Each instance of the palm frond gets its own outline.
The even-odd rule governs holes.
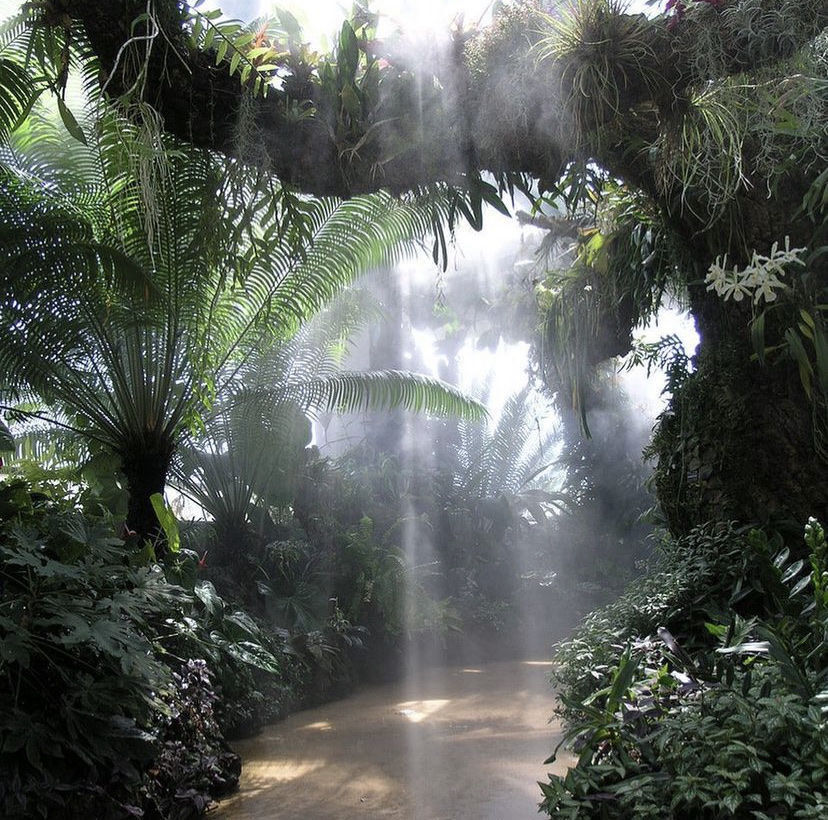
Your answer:
[[[5,141],[11,132],[23,123],[30,113],[35,103],[47,90],[67,129],[83,142],[81,130],[66,103],[67,83],[77,68],[97,74],[98,64],[90,52],[83,27],[78,21],[70,22],[65,17],[62,26],[47,18],[55,13],[50,3],[19,3],[18,12],[0,24],[0,142]]]
[[[79,432],[56,426],[52,418],[44,420],[34,418],[21,427],[15,427],[15,452],[11,458],[4,457],[5,466],[13,468],[18,463],[36,463],[47,469],[59,469],[69,467],[77,467],[88,458],[88,442]]]
[[[375,267],[392,264],[413,247],[422,227],[422,215],[415,209],[383,192],[344,201],[333,199],[306,200],[303,205],[307,233],[304,246],[297,252],[291,245],[295,237],[284,237],[284,241],[278,242],[280,227],[275,216],[252,241],[246,257],[247,269],[243,275],[244,286],[240,293],[243,299],[268,304],[267,319],[276,323],[282,338],[292,335],[296,328],[307,321],[336,295],[362,275]]]
[[[38,89],[33,86],[31,77],[24,69],[15,62],[4,58],[0,58],[0,141],[6,140],[11,132],[29,108],[38,93]]]
[[[456,416],[472,419],[483,419],[488,414],[484,406],[458,389],[438,379],[402,371],[386,370],[370,372],[341,372],[325,377],[311,377],[287,386],[287,395],[301,405],[314,409],[341,412],[357,412],[370,409],[400,409],[440,416]]]
[[[457,486],[481,498],[494,496],[504,492],[515,494],[529,486],[554,462],[552,451],[556,438],[552,431],[542,434],[531,407],[532,391],[528,385],[506,401],[494,427],[490,429],[481,423],[464,422],[459,425],[459,444],[455,446],[457,462],[460,468],[454,479]]]

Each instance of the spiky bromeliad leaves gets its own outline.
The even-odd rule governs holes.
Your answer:
[[[120,457],[130,496],[128,525],[142,536],[157,528],[149,496],[163,490],[176,445],[252,356],[289,337],[325,303],[366,269],[395,260],[428,220],[419,211],[383,193],[349,200],[295,198],[266,177],[248,174],[239,166],[220,164],[214,156],[160,143],[152,149],[164,149],[148,176],[136,173],[147,146],[129,142],[131,125],[104,118],[99,127],[101,137],[90,147],[65,141],[47,121],[32,121],[2,153],[0,196],[0,253],[3,257],[1,320],[8,330],[0,347],[0,381],[10,390],[37,397],[72,420],[72,426]],[[368,395],[379,404],[398,404],[436,411],[478,412],[476,406],[438,383],[376,376],[373,394],[344,379],[335,402],[353,406]]]

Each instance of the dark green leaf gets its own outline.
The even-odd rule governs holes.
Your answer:
[[[88,143],[85,135],[70,109],[66,105],[62,98],[58,95],[57,102],[60,116],[69,134],[79,142],[86,146]]]

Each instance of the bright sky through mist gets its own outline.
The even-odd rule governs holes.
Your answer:
[[[398,27],[414,35],[427,33],[446,34],[450,31],[453,23],[462,16],[465,29],[490,22],[493,0],[374,0],[369,4],[372,10],[380,13],[386,19],[380,22],[379,37],[385,36]],[[266,15],[278,4],[289,9],[297,16],[307,38],[316,47],[328,48],[352,6],[350,0],[285,0],[279,4],[267,0],[208,0],[205,5],[220,8],[227,16],[247,21]],[[658,12],[660,4],[648,6],[646,0],[630,0],[628,7],[631,12]]]

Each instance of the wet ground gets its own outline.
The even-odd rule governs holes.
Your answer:
[[[554,708],[554,698],[547,682],[550,663],[542,661],[513,661],[471,667],[427,670],[419,680],[366,688],[349,698],[296,714],[266,729],[260,736],[234,744],[244,761],[240,790],[207,816],[212,820],[263,820],[273,818],[320,820],[368,818],[403,818],[414,820],[521,820],[536,817],[540,793],[537,783],[549,771],[565,771],[567,760],[563,755],[554,765],[542,765],[560,738],[560,725],[548,722]]]

